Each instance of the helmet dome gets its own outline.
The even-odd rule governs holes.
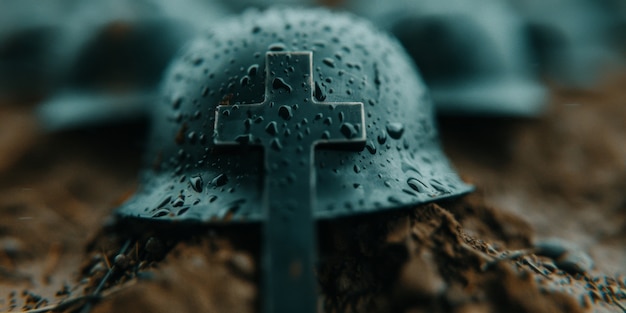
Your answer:
[[[412,206],[463,194],[472,188],[461,181],[440,149],[431,99],[412,62],[397,42],[363,21],[348,15],[319,10],[274,9],[263,12],[252,11],[222,23],[184,48],[169,68],[162,89],[162,97],[152,108],[152,132],[139,192],[117,211],[123,216],[162,220],[225,221],[256,221],[264,218],[261,206],[268,183],[284,187],[298,180],[311,182],[312,187],[298,192],[314,199],[313,217],[324,218]],[[309,167],[307,177],[296,176],[293,170],[298,164]],[[269,157],[265,151],[275,151],[274,159],[262,161]],[[282,177],[266,182],[266,176]],[[311,161],[303,157],[310,149]]]

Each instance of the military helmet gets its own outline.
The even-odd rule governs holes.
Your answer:
[[[0,12],[0,97],[19,97],[23,96],[32,97],[46,92],[58,77],[58,72],[46,62],[50,56],[56,53],[60,32],[59,20],[63,13],[54,0],[45,2],[29,0],[23,1],[9,1],[3,2]]]
[[[612,41],[611,30],[616,24],[615,15],[619,10],[619,6],[611,6],[607,1],[579,0],[528,1],[524,0],[516,0],[512,2],[524,18],[535,61],[550,78],[562,85],[575,88],[589,88],[595,86],[599,81],[606,69],[611,66],[621,65],[619,52]]]
[[[439,147],[431,100],[413,65],[396,41],[382,34],[367,23],[349,16],[321,10],[272,9],[264,12],[250,11],[237,18],[227,20],[187,46],[170,66],[162,88],[162,99],[152,107],[153,127],[140,191],[117,211],[119,216],[147,221],[182,221],[197,223],[238,221],[264,221],[262,302],[266,312],[316,312],[315,276],[315,219],[400,208],[460,195],[472,190],[454,172]]]
[[[263,199],[264,181],[263,150],[279,151],[279,160],[266,160],[270,170],[274,171],[301,163],[300,156],[291,146],[309,151],[299,143],[314,140],[322,146],[337,141],[333,147],[316,149],[311,166],[311,179],[316,182],[313,197],[318,200],[314,212],[316,219],[416,205],[465,193],[471,189],[459,179],[440,149],[431,100],[427,90],[409,59],[397,42],[361,20],[319,9],[304,11],[281,9],[259,13],[255,11],[227,21],[188,45],[170,66],[163,83],[161,99],[151,108],[153,125],[139,192],[118,211],[121,215],[164,220],[227,221],[258,221],[264,217],[259,205]],[[300,81],[289,81],[280,74],[300,73]],[[343,141],[352,141],[360,137],[360,142],[346,142],[360,147],[347,150]],[[271,139],[263,149],[254,149],[257,144],[265,144],[265,136]],[[287,175],[286,181],[309,179]],[[349,106],[350,112],[338,109]],[[260,104],[253,110],[250,104]]]
[[[537,81],[530,57],[530,46],[524,41],[525,35],[522,20],[505,1],[491,0],[465,1],[461,0],[391,0],[387,1],[367,0],[353,0],[344,5],[351,10],[371,20],[378,26],[394,34],[404,46],[417,65],[426,83],[430,89],[438,111],[445,114],[469,114],[484,115],[529,116],[537,115],[542,109],[545,103],[545,88]]]
[[[164,70],[175,53],[194,33],[189,26],[178,21],[157,17],[133,20],[115,19],[89,30],[89,34],[83,34],[85,42],[75,43],[76,52],[68,52],[66,56],[66,66],[63,84],[52,96],[41,104],[38,113],[44,127],[49,130],[57,130],[93,124],[121,121],[145,115],[145,106],[156,98],[158,85]]]

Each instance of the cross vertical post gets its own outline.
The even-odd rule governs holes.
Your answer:
[[[316,178],[314,158],[316,145],[344,145],[351,144],[362,149],[366,140],[363,103],[359,102],[317,102],[314,95],[312,51],[298,52],[267,52],[266,60],[265,100],[259,104],[219,105],[216,110],[214,141],[215,145],[261,145],[264,151],[264,172],[263,211],[265,215],[262,263],[262,305],[265,313],[317,312],[317,286],[314,270],[316,258],[316,234],[313,214],[316,198]]]

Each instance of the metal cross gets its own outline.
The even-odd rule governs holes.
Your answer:
[[[316,197],[316,180],[314,154],[317,145],[335,144],[344,147],[353,144],[362,149],[366,139],[363,104],[359,102],[336,103],[315,101],[323,97],[315,92],[312,76],[312,52],[267,52],[266,59],[265,101],[256,104],[220,105],[216,110],[214,141],[215,145],[261,145],[264,151],[264,179],[263,208],[266,220],[264,227],[263,278],[262,293],[265,313],[316,312],[317,295],[314,271],[316,256],[316,237],[313,213]]]

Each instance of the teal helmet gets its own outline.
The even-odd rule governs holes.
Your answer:
[[[431,99],[413,64],[398,42],[358,18],[324,10],[271,9],[263,12],[253,11],[224,21],[186,46],[168,68],[160,98],[152,107],[152,129],[139,191],[116,211],[120,218],[148,222],[173,223],[178,225],[243,222],[264,222],[264,306],[267,312],[313,311],[316,305],[314,270],[315,260],[315,220],[411,207],[464,194],[472,190],[454,171],[440,148]]]

